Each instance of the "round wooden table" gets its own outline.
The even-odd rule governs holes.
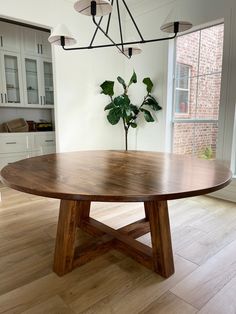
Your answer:
[[[1,172],[2,181],[10,187],[24,192],[47,197],[57,198],[61,200],[53,268],[56,273],[61,276],[71,271],[75,268],[114,248],[123,252],[166,278],[174,274],[174,268],[167,200],[182,198],[204,194],[218,190],[229,184],[231,180],[231,171],[219,162],[198,159],[190,156],[161,153],[134,151],[82,151],[80,152],[66,153],[47,155],[27,159],[7,165]],[[144,202],[145,218],[129,225],[116,230],[89,217],[91,201],[114,202]],[[77,227],[82,229],[97,239],[86,246],[75,247],[75,240]],[[151,232],[152,248],[137,241],[137,238],[148,232]]]

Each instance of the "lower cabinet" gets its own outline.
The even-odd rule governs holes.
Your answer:
[[[12,163],[24,159],[36,156],[48,154],[56,152],[55,137],[55,132],[35,132],[33,133],[0,133],[0,170],[9,163]]]

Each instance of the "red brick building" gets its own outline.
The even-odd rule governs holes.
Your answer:
[[[174,114],[173,152],[177,153],[188,154],[192,153],[198,156],[202,156],[206,150],[212,150],[214,156],[216,150],[217,134],[217,126],[220,102],[221,73],[222,69],[223,42],[224,26],[222,24],[178,37],[176,44],[176,64],[175,87]]]

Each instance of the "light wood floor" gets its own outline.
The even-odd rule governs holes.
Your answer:
[[[128,314],[138,313],[189,314],[194,313],[227,314],[236,313],[236,204],[217,200],[205,196],[169,202],[176,273],[170,278],[165,280],[120,253],[113,251],[60,278],[51,271],[58,212],[59,201],[21,193],[0,185],[2,200],[0,204],[0,313],[48,314],[97,313],[107,314],[111,313]],[[113,227],[120,227],[144,216],[144,212],[141,204],[108,204],[101,203],[93,205],[92,216]],[[146,236],[139,240],[150,244],[150,238]]]

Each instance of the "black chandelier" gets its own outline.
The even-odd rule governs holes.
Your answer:
[[[92,20],[96,27],[95,31],[88,46],[76,47],[67,47],[76,44],[76,39],[73,37],[65,26],[61,24],[56,27],[51,34],[48,40],[52,44],[60,45],[65,51],[77,50],[101,48],[114,47],[114,46],[129,59],[133,55],[138,54],[142,51],[138,45],[148,43],[169,40],[175,38],[179,32],[185,31],[191,28],[192,26],[191,22],[181,21],[176,21],[164,24],[160,27],[163,32],[174,34],[171,36],[154,39],[144,39],[130,10],[125,0],[121,0],[127,13],[131,20],[139,36],[139,40],[125,42],[124,39],[121,20],[119,0],[79,0],[74,3],[75,10],[80,13],[86,15],[91,16]],[[117,11],[120,39],[119,43],[114,41],[109,34],[110,25],[112,16],[113,7],[116,4]],[[111,43],[110,44],[94,45],[94,41],[99,30],[100,30]],[[105,30],[101,27],[101,23],[105,15],[108,15],[108,17]],[[101,17],[97,20],[95,17]]]

